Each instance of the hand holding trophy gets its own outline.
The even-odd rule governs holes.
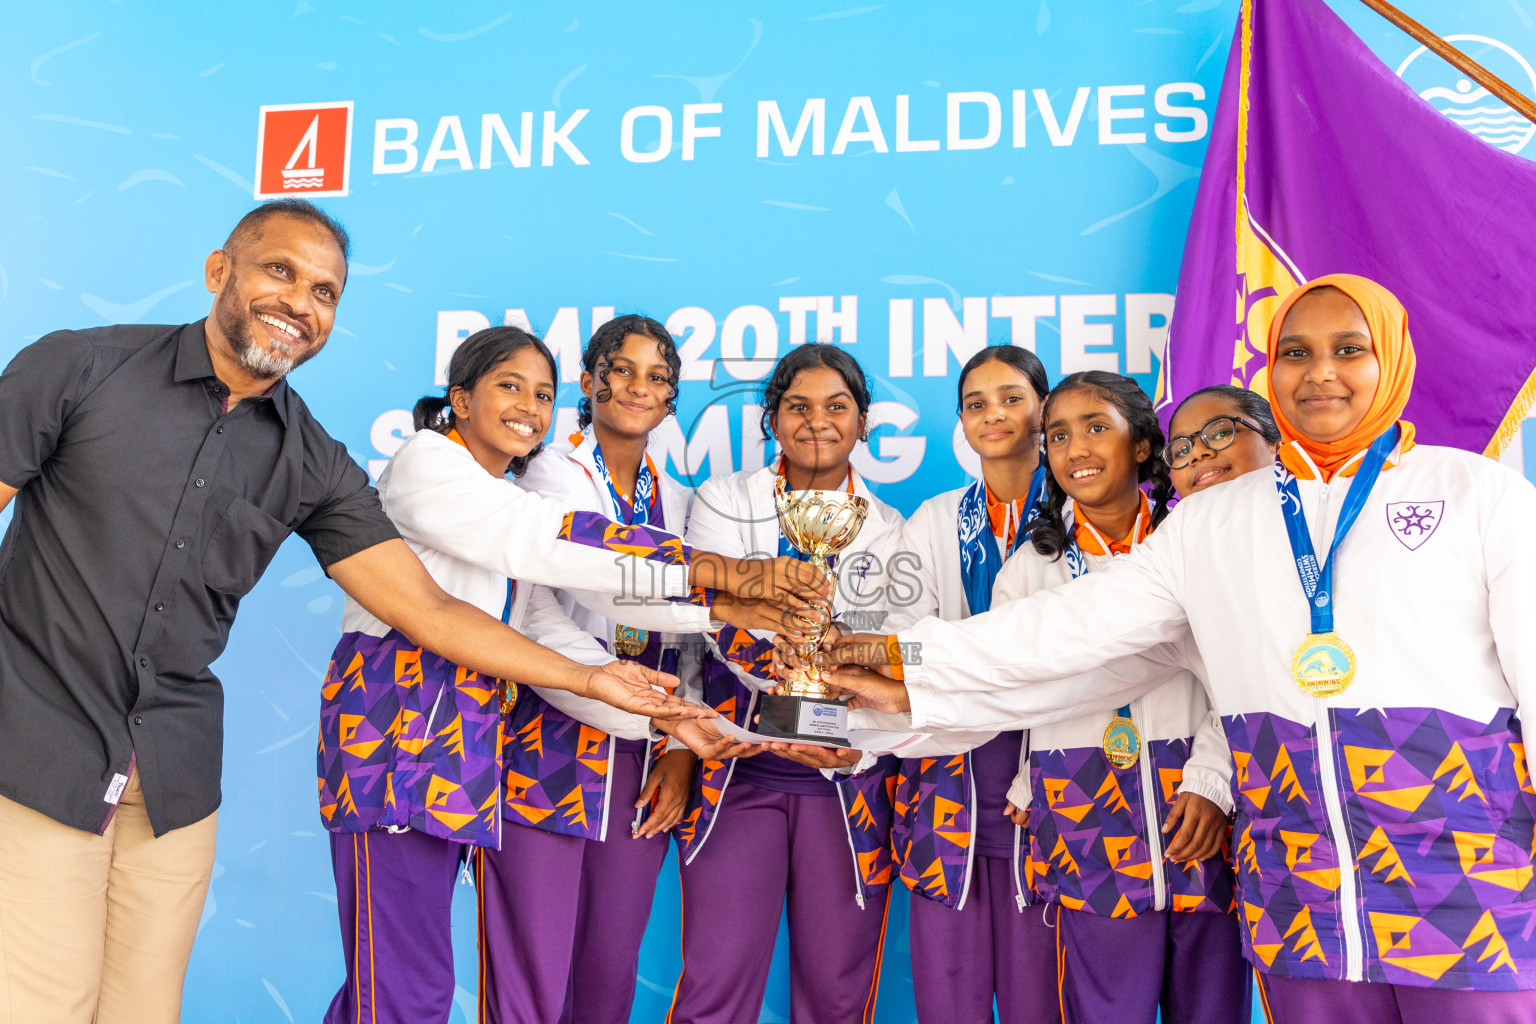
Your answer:
[[[848,746],[847,701],[830,697],[831,689],[821,678],[821,670],[814,665],[814,658],[829,629],[829,623],[797,645],[800,666],[782,680],[778,693],[765,695],[759,706],[758,731],[763,735],[793,742],[807,740]],[[844,551],[858,535],[870,506],[865,498],[839,490],[788,491],[782,476],[776,484],[775,501],[780,530],[795,548],[807,554],[811,564],[835,580],[835,575],[827,565],[828,558]]]

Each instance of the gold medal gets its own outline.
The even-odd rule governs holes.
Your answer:
[[[1139,758],[1142,742],[1139,731],[1131,719],[1117,714],[1106,729],[1103,740],[1103,751],[1107,759],[1114,768],[1122,770],[1135,766]]]
[[[516,706],[518,693],[516,683],[508,680],[498,680],[499,712],[502,716],[510,715]]]
[[[648,645],[649,635],[647,630],[623,625],[616,625],[615,630],[614,650],[617,656],[631,659],[640,657],[645,651]]]
[[[1310,696],[1322,698],[1334,696],[1344,691],[1352,683],[1356,670],[1354,653],[1348,644],[1333,631],[1308,634],[1298,646],[1293,656],[1291,667],[1293,678],[1301,689]]]

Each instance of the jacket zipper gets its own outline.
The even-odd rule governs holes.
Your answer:
[[[850,849],[855,883],[854,895],[859,909],[864,911],[866,904],[863,889],[863,881],[859,870],[857,852],[853,837],[851,824],[848,820],[848,809],[845,797],[841,786],[834,782],[843,818],[844,826]]]
[[[711,814],[708,828],[685,859],[683,863],[690,864],[704,846],[712,832],[715,823],[718,819],[719,809],[723,804],[724,795],[732,779],[737,759],[732,759],[727,768],[727,774],[721,785],[720,795],[715,806],[715,811]],[[758,693],[754,688],[749,699],[746,721],[751,722],[753,712],[757,703]]]
[[[446,684],[440,690],[428,715],[425,728],[426,737],[429,744],[433,735],[432,728],[435,718],[444,695],[452,684]],[[411,831],[410,826],[387,826],[385,830],[392,834],[398,834]]]
[[[973,878],[975,850],[978,832],[976,787],[971,754],[968,752],[963,755],[963,768],[968,786],[968,798],[971,832],[971,837],[967,849],[965,871],[960,898],[955,908],[956,912],[962,910],[966,903]]]
[[[1354,860],[1350,837],[1342,806],[1329,707],[1321,698],[1312,698],[1315,710],[1314,731],[1318,753],[1318,768],[1328,820],[1328,827],[1339,866],[1340,878],[1338,897],[1345,951],[1345,981],[1363,981],[1363,939]],[[1321,483],[1316,522],[1324,525],[1329,504],[1329,484]],[[1331,530],[1327,537],[1331,544],[1332,536]]]
[[[605,841],[609,816],[611,808],[612,784],[615,768],[615,760],[617,740],[612,733],[608,734],[609,748],[603,798],[603,807],[598,835],[598,841]]]
[[[1355,866],[1342,809],[1336,772],[1329,709],[1321,699],[1314,699],[1317,712],[1314,726],[1318,740],[1319,766],[1328,821],[1340,869],[1339,901],[1345,948],[1345,981],[1363,981],[1363,946],[1356,889]]]
[[[652,742],[647,736],[647,744],[642,761],[642,773],[640,783],[640,788],[643,793],[646,786],[651,768],[652,756]],[[640,826],[645,808],[635,808],[635,814],[631,824],[631,831],[637,831]],[[612,750],[610,756],[610,779],[613,771]]]
[[[1158,912],[1167,909],[1167,889],[1166,872],[1151,762],[1151,753],[1148,742],[1144,738],[1138,761],[1138,769],[1140,774],[1146,837],[1148,841],[1153,891],[1153,909]],[[1139,712],[1143,711],[1143,701],[1139,699],[1134,703],[1133,718],[1140,717]],[[1150,736],[1150,731],[1143,717],[1142,729]]]
[[[1015,893],[1015,901],[1019,912],[1023,913],[1029,902],[1027,897],[1021,861],[1021,852],[1024,834],[1024,830],[1015,823],[1014,828],[1013,873],[1013,882]],[[1030,733],[1026,729],[1020,756],[1020,772],[1028,773],[1030,765]]]

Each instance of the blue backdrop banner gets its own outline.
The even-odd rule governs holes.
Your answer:
[[[1237,11],[1238,0],[1040,0],[966,5],[706,4],[426,4],[267,0],[237,4],[93,2],[11,5],[0,16],[1,113],[0,362],[48,330],[111,323],[184,323],[208,312],[200,267],[240,215],[263,196],[315,197],[352,231],[355,258],[328,349],[293,378],[320,419],[375,476],[409,433],[411,404],[440,387],[449,354],[473,330],[500,322],[531,326],[546,338],[562,366],[557,438],[573,429],[580,348],[595,326],[618,313],[646,312],[679,336],[684,378],[677,413],[657,439],[671,473],[693,480],[763,464],[771,455],[758,433],[758,390],[774,359],[807,339],[847,345],[875,384],[871,438],[855,465],[904,514],[976,468],[956,425],[956,370],[978,347],[1001,342],[1035,349],[1053,378],[1084,368],[1127,372],[1152,391],[1161,364],[1180,256]],[[245,604],[219,671],[227,691],[226,768],[217,865],[187,983],[186,1020],[317,1021],[343,977],[335,896],[313,783],[319,683],[339,631],[340,597],[301,544],[289,543]],[[1536,27],[1517,0],[1414,1],[1401,6],[1531,93]],[[1489,128],[1458,104],[1459,76],[1359,4],[1331,3],[1390,67],[1475,133]],[[667,862],[642,955],[634,1021],[662,1020],[680,967],[676,860]],[[904,892],[893,902],[878,1021],[913,1021]],[[473,905],[460,888],[458,1014],[474,1021]],[[781,947],[761,1020],[787,1020],[787,974]],[[1529,157],[1531,129],[1506,127],[1486,140]],[[1504,456],[1536,478],[1536,439]]]

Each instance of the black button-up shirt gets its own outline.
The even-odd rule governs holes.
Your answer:
[[[284,383],[226,413],[229,389],[215,377],[202,322],[184,326],[120,326],[50,334],[19,352],[0,378],[0,482],[18,489],[12,522],[0,547],[0,794],[75,828],[104,831],[126,778],[136,765],[156,835],[196,822],[216,810],[220,801],[223,694],[209,666],[222,652],[241,597],[252,588],[288,534],[298,531],[324,567],[397,535],[364,473]]]

